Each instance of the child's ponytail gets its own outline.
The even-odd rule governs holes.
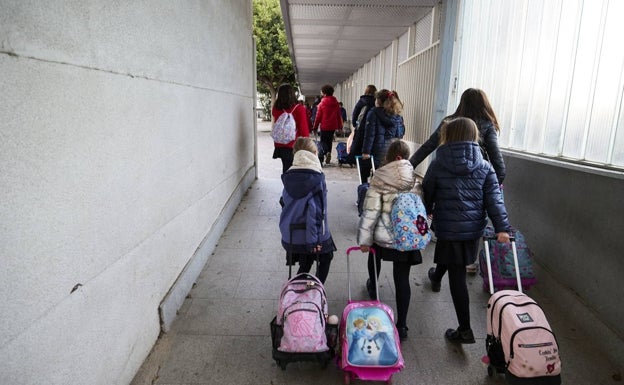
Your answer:
[[[380,102],[380,104],[386,113],[392,115],[398,115],[402,112],[403,104],[399,98],[397,91],[390,91],[386,89],[382,89],[376,93],[376,97]]]

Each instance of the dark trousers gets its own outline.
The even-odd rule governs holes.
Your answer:
[[[282,163],[282,169],[283,169],[282,173],[285,173],[292,165],[294,156],[292,148],[284,147],[275,147],[273,155],[273,159],[280,158]]]
[[[370,159],[365,159],[359,158],[358,162],[359,166],[360,184],[366,183],[369,177],[370,179],[372,168],[372,160]]]
[[[319,262],[317,266],[315,276],[324,284],[329,272],[332,258],[331,257],[331,253],[326,254],[319,254]],[[316,255],[303,255],[299,254],[299,268],[296,274],[305,273],[309,273],[316,259]]]
[[[436,281],[440,281],[448,270],[448,276],[449,286],[460,330],[466,330],[471,328],[470,319],[469,297],[466,280],[466,270],[465,266],[459,265],[453,265],[437,264],[435,271],[432,278]]]
[[[324,155],[327,156],[327,154],[331,154],[334,135],[334,131],[330,131],[321,131],[320,134],[320,141],[323,147],[324,151]]]
[[[409,279],[411,265],[408,261],[402,262],[397,262],[393,262],[393,279],[395,287],[395,298],[397,305],[397,314],[396,323],[397,327],[407,327],[406,322],[411,296],[411,289]],[[368,269],[370,282],[374,286],[377,279],[374,274],[374,267],[375,259],[377,264],[377,273],[379,276],[381,265],[381,259],[373,257],[372,253],[369,253],[368,264]]]

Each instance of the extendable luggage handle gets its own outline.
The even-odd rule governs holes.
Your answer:
[[[491,295],[495,294],[494,293],[494,289],[492,271],[491,260],[489,250],[489,240],[497,240],[496,236],[483,236],[484,246],[488,276],[488,281]],[[511,243],[515,269],[518,291],[523,292],[520,274],[519,265],[515,240],[515,236],[510,236],[510,241]]]
[[[362,175],[361,174],[360,168],[360,164],[359,162],[362,157],[361,155],[356,155],[355,157],[358,174]],[[375,165],[373,157],[373,155],[370,155],[370,158],[369,158],[371,162],[372,168],[371,170],[374,175],[375,171]],[[368,179],[368,177],[367,176],[367,180],[362,181],[361,179],[360,182],[361,183],[365,183]]]
[[[347,258],[347,273],[348,293],[348,297],[349,303],[351,300],[351,296],[350,273],[350,267],[349,256],[352,251],[360,251],[360,246],[353,246],[348,248],[346,252]],[[374,273],[376,278],[375,281],[375,286],[377,301],[379,301],[379,295],[377,271],[376,252],[373,247],[369,247],[369,250],[373,255],[375,259],[374,264]]]

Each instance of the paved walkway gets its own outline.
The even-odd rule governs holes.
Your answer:
[[[248,385],[343,384],[343,372],[333,364],[323,370],[317,363],[295,363],[282,370],[272,361],[269,323],[276,312],[279,291],[288,274],[278,228],[281,162],[272,158],[272,143],[265,123],[259,125],[259,177],[248,191],[184,305],[170,332],[162,335],[131,385],[180,385],[184,384],[211,385]],[[472,322],[477,344],[457,346],[446,342],[442,335],[446,329],[457,325],[447,281],[443,281],[441,293],[432,293],[429,288],[425,273],[432,264],[433,244],[424,251],[424,264],[411,268],[412,296],[408,317],[409,337],[401,346],[406,365],[404,370],[393,377],[393,384],[504,384],[503,376],[489,378],[481,359],[485,352],[485,317],[488,294],[483,293],[480,276],[468,276]],[[338,248],[326,284],[330,313],[340,315],[347,301],[345,249],[355,244],[357,174],[355,169],[334,165],[324,168],[328,182],[329,224]],[[614,379],[615,369],[580,330],[554,305],[552,297],[546,297],[537,284],[528,293],[542,305],[558,337],[563,364],[563,384],[618,384]],[[352,262],[352,294],[357,299],[365,299],[366,260],[363,254],[355,253]],[[380,281],[381,300],[395,307],[391,264],[383,263]]]

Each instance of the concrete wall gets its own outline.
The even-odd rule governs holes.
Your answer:
[[[160,332],[159,304],[190,265],[202,265],[236,204],[255,176],[254,81],[251,4],[249,0],[104,2],[95,0],[75,2],[44,2],[13,0],[0,0],[0,287],[0,384],[128,384],[153,346]]]
[[[579,311],[589,312],[602,321],[613,334],[611,339],[595,338],[596,343],[613,343],[616,348],[606,350],[616,358],[615,362],[624,362],[624,326],[621,321],[624,317],[624,286],[621,281],[624,268],[624,214],[624,179],[621,173],[609,176],[576,168],[572,169],[564,163],[554,164],[508,153],[505,157],[507,172],[504,189],[505,201],[512,224],[526,235],[527,242],[535,253],[536,261],[548,276],[541,279],[539,284],[557,290],[549,280],[553,279],[578,302],[584,304],[584,309],[562,298],[567,294],[561,291],[546,294],[569,311],[570,317],[582,320]],[[597,323],[593,323],[586,329],[591,333],[601,326]]]

